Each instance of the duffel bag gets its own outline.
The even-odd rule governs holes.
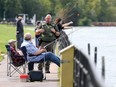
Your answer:
[[[42,83],[43,79],[43,72],[41,71],[31,71],[27,74],[29,74],[29,79],[31,82],[36,81],[41,81]]]

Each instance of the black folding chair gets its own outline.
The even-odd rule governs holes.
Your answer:
[[[25,73],[26,69],[25,62],[19,63],[14,64],[14,61],[12,57],[11,56],[12,53],[11,52],[10,46],[9,45],[5,45],[7,52],[7,76],[11,76],[9,77],[13,76],[16,72],[20,74]],[[21,70],[22,67],[23,70]]]
[[[34,66],[34,63],[39,63],[37,62],[28,62],[27,59],[27,51],[25,46],[24,46],[20,48],[22,49],[21,50],[24,56],[25,60],[28,65],[28,72],[32,70],[33,70]],[[29,56],[33,56],[35,55],[31,55]]]

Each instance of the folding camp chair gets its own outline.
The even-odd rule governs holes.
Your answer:
[[[26,69],[25,62],[21,63],[14,64],[13,61],[12,57],[11,56],[11,50],[9,45],[5,45],[7,52],[7,76],[11,76],[10,77],[14,75],[16,72],[20,74],[25,73],[26,70],[24,69]],[[22,67],[23,70],[21,70]]]

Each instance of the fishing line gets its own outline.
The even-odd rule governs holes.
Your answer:
[[[65,44],[63,44],[62,45],[64,48],[65,46],[66,43],[67,46],[69,42],[67,42],[69,41],[65,38],[77,31],[81,29],[81,28],[77,30],[73,30],[73,27],[71,28],[72,30],[69,34],[65,34],[63,30],[61,33],[61,36],[53,41],[44,46],[44,48],[45,48],[50,45],[57,42],[57,41],[61,41],[63,38],[63,41]]]

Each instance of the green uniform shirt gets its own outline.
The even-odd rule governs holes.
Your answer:
[[[44,31],[45,32],[41,34],[41,37],[42,41],[47,41],[45,42],[50,41],[52,41],[56,39],[56,35],[52,32],[51,31],[52,28],[56,30],[57,32],[58,30],[57,26],[54,25],[56,24],[44,24],[43,26],[42,24],[42,29],[46,30]]]

